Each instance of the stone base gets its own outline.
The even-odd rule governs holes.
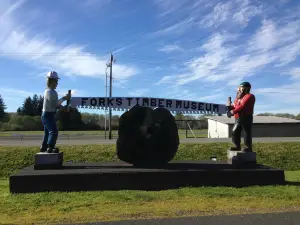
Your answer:
[[[227,153],[227,162],[230,164],[238,166],[256,165],[257,161],[256,160],[256,152],[250,152],[234,151],[228,150]]]
[[[35,170],[42,169],[58,169],[62,168],[63,162],[63,152],[57,153],[48,153],[40,152],[35,155],[35,161],[34,168]]]

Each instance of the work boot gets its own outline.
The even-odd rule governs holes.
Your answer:
[[[42,146],[40,148],[40,152],[46,152],[47,150],[47,148]]]
[[[250,147],[246,147],[244,148],[243,148],[242,152],[246,152],[244,153],[248,152],[252,152],[252,148]]]
[[[49,147],[47,149],[47,153],[53,153],[53,148]]]
[[[53,153],[59,153],[59,148],[55,147],[54,149],[53,147]]]
[[[232,147],[228,150],[235,151],[240,151],[241,149],[241,147],[239,146],[234,146],[236,147]]]

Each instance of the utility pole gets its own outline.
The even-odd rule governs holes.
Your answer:
[[[110,71],[110,83],[109,98],[112,98],[112,68],[113,60],[113,56],[111,53],[110,60],[110,65],[109,63]],[[112,113],[111,107],[109,105],[109,138],[111,141],[112,137],[112,129],[111,125]]]
[[[106,141],[107,133],[107,111],[105,107],[105,139]],[[105,96],[107,99],[107,69],[106,67],[105,76],[106,76],[105,83]],[[110,65],[106,64],[107,67]]]

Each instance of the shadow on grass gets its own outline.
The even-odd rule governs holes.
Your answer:
[[[287,181],[286,180],[285,185],[294,186],[300,186],[300,182],[298,181]]]

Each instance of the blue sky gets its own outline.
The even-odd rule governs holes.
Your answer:
[[[208,0],[65,0],[58,1],[34,0],[21,1],[0,0],[0,92],[6,103],[9,112],[16,111],[26,97],[35,94],[42,94],[45,88],[45,76],[48,70],[56,70],[62,79],[57,90],[61,97],[69,89],[73,89],[73,95],[80,97],[98,97],[105,96],[105,73],[110,51],[114,54],[116,61],[113,65],[113,96],[154,97],[191,100],[226,104],[227,96],[235,97],[236,87],[240,82],[246,80],[252,83],[254,93],[257,99],[254,113],[268,112],[279,113],[279,112],[300,113],[300,0],[230,0],[226,1]]]

